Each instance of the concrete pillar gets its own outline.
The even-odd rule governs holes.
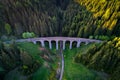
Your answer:
[[[41,42],[40,40],[42,47],[46,47],[45,46],[43,39]]]
[[[70,44],[69,49],[72,49],[72,42],[74,41],[70,41]]]
[[[58,50],[58,41],[56,41],[56,50]]]
[[[77,48],[81,47],[80,46],[81,41],[78,41],[77,44]]]
[[[65,50],[65,45],[66,41],[63,41],[63,50]]]
[[[34,44],[36,44],[36,41],[33,41]]]
[[[86,41],[85,44],[86,45],[90,42]]]
[[[50,40],[49,43],[49,49],[52,49],[52,44]]]

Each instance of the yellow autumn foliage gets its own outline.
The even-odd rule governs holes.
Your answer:
[[[118,20],[116,18],[115,21],[114,19],[109,27],[109,30],[112,30],[115,26]]]
[[[105,13],[102,17],[102,18],[106,20],[109,19],[111,12],[110,13],[110,8],[108,8]]]

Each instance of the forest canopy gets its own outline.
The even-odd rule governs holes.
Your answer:
[[[119,36],[120,30],[120,20],[119,22],[120,14],[120,1],[118,0],[93,0],[60,0],[62,1],[56,0],[19,0],[1,0],[0,3],[0,36],[2,36],[4,34],[9,35],[20,36],[25,32],[33,32],[39,36],[66,36],[85,37],[94,36],[98,35],[115,36]],[[5,25],[10,25],[8,26]]]

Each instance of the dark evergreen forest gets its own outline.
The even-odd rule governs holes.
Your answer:
[[[76,51],[73,47],[73,51],[68,51],[68,55],[70,53],[74,54],[74,56],[65,56],[67,54],[67,49],[65,54],[64,54],[65,60],[73,63],[69,63],[74,65],[70,67],[67,65],[70,71],[64,71],[70,73],[72,69],[74,73],[75,72],[77,68],[82,70],[81,67],[78,67],[78,64],[82,64],[87,67],[90,71],[92,71],[96,73],[104,73],[108,75],[107,80],[120,80],[120,37],[120,0],[0,0],[0,80],[41,80],[39,79],[47,80],[56,80],[56,71],[58,68],[58,64],[60,56],[57,51],[47,50],[49,49],[43,48],[41,47],[39,43],[36,45],[32,43],[16,43],[13,41],[9,44],[10,43],[5,43],[5,40],[15,39],[18,38],[22,38],[22,34],[28,32],[32,32],[33,35],[37,37],[62,36],[71,37],[92,38],[99,39],[103,40],[103,42],[96,44],[97,43],[93,43],[86,45],[83,44],[85,43],[81,43],[80,48],[76,48]],[[79,76],[79,74],[75,74],[75,76],[73,75],[69,75],[70,77],[67,78],[66,75],[62,78],[66,80],[72,79],[70,80],[75,80],[77,75]],[[102,80],[98,78],[94,79],[91,79],[94,80]],[[92,80],[87,78],[84,80]],[[65,46],[68,46],[67,42]],[[73,42],[73,46],[76,45]],[[70,78],[72,76],[73,78],[74,79]],[[76,66],[73,64],[77,65],[76,69]],[[86,77],[86,74],[84,74],[85,76]]]
[[[1,0],[0,3],[0,35],[2,36],[3,34],[10,35],[19,36],[24,32],[33,32],[39,36],[67,36],[84,37],[88,37],[92,35],[94,36],[99,35],[115,36],[119,36],[120,30],[120,19],[119,21],[120,15],[120,4],[119,0],[100,0],[102,1],[96,0],[73,0],[75,1],[69,0]]]
[[[95,44],[86,50],[87,51],[83,53],[85,54],[81,54],[81,52],[77,53],[75,58],[75,62],[84,64],[85,65],[89,68],[92,69],[103,72],[107,73],[109,75],[109,79],[107,80],[120,80],[119,78],[120,78],[119,74],[120,76],[120,38],[117,37],[112,40],[113,41],[104,42],[100,44]]]

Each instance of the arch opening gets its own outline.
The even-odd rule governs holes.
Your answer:
[[[82,46],[86,45],[86,42],[81,42],[80,46]]]
[[[52,47],[52,49],[56,49],[56,41],[54,40],[51,41]]]
[[[44,41],[45,47],[49,49],[49,41]]]
[[[70,43],[70,41],[66,41],[65,44],[65,49],[69,49]]]
[[[72,48],[76,48],[77,46],[77,41],[73,41],[72,44]]]
[[[36,41],[36,44],[40,46],[41,48],[42,46],[40,41]]]
[[[59,43],[59,49],[63,49],[64,44],[62,40],[61,40],[57,43]]]

